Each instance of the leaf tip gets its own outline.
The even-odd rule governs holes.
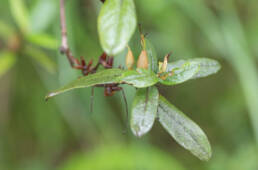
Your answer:
[[[202,160],[205,161],[209,161],[211,159],[212,155],[212,149],[209,143],[209,147],[206,157]]]
[[[45,95],[45,100],[47,103],[48,100],[56,95],[56,93],[50,93],[46,96]]]
[[[137,138],[141,138],[143,135],[143,133],[137,132],[136,131],[135,135]]]
[[[212,156],[212,152],[210,151],[203,157],[199,157],[200,160],[205,161],[206,161],[206,162],[210,160]]]
[[[217,69],[217,73],[220,69],[221,71],[222,66],[221,65],[218,61],[216,61],[218,66]]]
[[[145,133],[143,132],[141,132],[140,127],[134,127],[136,128],[132,128],[132,131],[134,135],[138,138],[142,137]]]

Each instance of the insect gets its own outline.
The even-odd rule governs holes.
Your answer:
[[[96,65],[94,66],[93,67],[93,62],[91,59],[87,65],[86,61],[82,56],[79,60],[73,56],[68,45],[67,31],[66,24],[65,15],[64,0],[60,0],[60,13],[61,33],[61,39],[62,43],[60,49],[61,54],[67,55],[66,56],[72,68],[80,70],[84,76],[88,76],[89,74],[93,74],[97,72],[99,66],[103,66],[106,70],[107,69],[113,68],[113,63],[114,59],[112,56],[108,56],[105,52],[100,56],[98,61]],[[94,86],[97,87],[103,87],[104,89],[104,95],[107,96],[113,96],[115,92],[120,91],[121,91],[123,96],[126,107],[126,111],[127,119],[128,121],[128,106],[126,98],[125,93],[122,87],[119,87],[120,84],[116,83],[113,83],[109,84],[101,84]],[[91,101],[90,110],[92,113],[93,109],[94,89],[94,87],[92,87]],[[105,0],[100,0],[104,3]]]

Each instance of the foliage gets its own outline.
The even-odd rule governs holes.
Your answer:
[[[182,169],[215,170],[222,169],[233,170],[240,169],[253,170],[257,169],[257,145],[255,139],[258,133],[257,122],[258,114],[257,69],[258,1],[241,1],[237,0],[221,1],[200,0],[196,1],[178,0],[146,0],[134,1],[137,12],[137,22],[142,24],[144,31],[148,33],[145,38],[145,48],[149,61],[148,70],[152,70],[159,82],[149,88],[157,88],[159,93],[173,106],[186,113],[185,116],[197,123],[207,135],[212,146],[212,158],[207,162],[200,161],[180,147],[177,136],[173,139],[157,118],[158,112],[150,112],[156,115],[155,122],[149,131],[139,139],[130,133],[122,134],[125,127],[124,105],[119,92],[108,98],[103,96],[103,88],[95,88],[93,109],[90,113],[91,88],[85,88],[71,91],[46,103],[43,99],[46,93],[77,79],[82,74],[72,70],[64,56],[59,54],[60,36],[59,6],[58,1],[48,0],[2,0],[0,4],[0,135],[0,169],[7,170],[39,170],[63,168],[79,169],[81,165],[94,167],[108,164],[112,167],[122,167],[135,161],[134,157],[141,161],[137,167],[162,169]],[[92,59],[95,64],[98,56],[102,53],[104,48],[100,40],[98,29],[98,17],[103,5],[99,0],[67,0],[66,5],[67,27],[70,48],[76,58],[83,54],[87,62]],[[198,62],[199,57],[205,57],[201,63],[210,62],[214,64],[205,69],[205,73],[215,73],[219,67],[216,60],[220,62],[223,68],[218,74],[205,79],[194,80],[198,74],[189,79],[193,73],[191,69],[200,69],[197,63],[191,65],[187,63]],[[147,88],[136,88],[130,84],[121,85],[125,92],[132,119],[134,98],[141,97],[145,100]],[[172,70],[161,73],[159,68],[163,63],[163,56],[170,51],[174,52],[168,61],[167,68],[175,64],[185,80],[168,76]],[[139,55],[143,48],[139,44],[139,35],[137,31],[126,41],[134,55]],[[127,50],[125,49],[115,55],[115,67],[126,68],[125,59]],[[168,82],[165,78],[184,82],[179,85],[166,86],[160,82]],[[134,64],[131,73],[145,77]],[[156,162],[160,162],[160,167],[156,168]]]
[[[135,145],[130,146],[125,146],[107,147],[102,149],[98,149],[95,151],[88,154],[78,154],[74,159],[68,160],[67,164],[60,168],[60,170],[74,170],[89,169],[104,170],[115,169],[120,170],[124,169],[129,170],[135,170],[142,169],[155,170],[157,169],[164,170],[172,168],[178,170],[182,170],[184,169],[179,162],[169,155],[153,147],[147,146]],[[152,162],[152,164],[149,163]]]
[[[211,148],[208,140],[205,134],[204,133],[197,124],[196,124],[179,110],[174,106],[167,101],[163,96],[160,96],[159,103],[158,112],[158,116],[159,120],[162,125],[171,135],[177,142],[185,148],[191,151],[194,155],[198,157],[202,160],[209,160],[211,156]]]
[[[131,120],[131,129],[134,135],[140,137],[144,135],[151,130],[152,127],[157,116],[158,103],[159,99],[159,93],[156,87],[148,87],[150,88],[146,88],[138,89],[134,98],[132,107]]]
[[[109,1],[105,2],[101,9],[98,19],[98,27],[101,44],[103,48],[107,53],[111,55],[115,55],[122,51],[126,46],[134,32],[136,25],[136,18],[134,2],[133,0],[107,0]]]
[[[131,129],[134,135],[140,137],[149,132],[153,125],[156,117],[158,118],[163,126],[179,144],[192,152],[196,156],[202,160],[209,160],[211,156],[211,150],[209,142],[205,134],[196,124],[186,117],[172,105],[170,105],[162,96],[161,98],[155,85],[159,82],[165,85],[175,85],[191,79],[203,77],[216,73],[221,68],[217,61],[210,59],[202,58],[187,60],[182,60],[172,63],[168,63],[168,59],[169,55],[165,56],[164,62],[160,62],[158,67],[158,62],[154,48],[148,40],[141,34],[142,51],[139,57],[136,70],[108,69],[80,78],[57,90],[48,94],[45,99],[47,99],[73,89],[98,86],[112,84],[128,84],[138,89],[132,105],[131,124]],[[98,24],[100,39],[104,50],[107,54],[114,55],[121,51],[126,45],[132,35],[135,25],[135,19],[133,0],[122,1],[118,0],[110,0],[105,2],[101,9]]]

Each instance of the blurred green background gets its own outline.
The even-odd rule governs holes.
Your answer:
[[[139,140],[129,132],[124,134],[126,118],[125,109],[120,92],[111,97],[104,97],[102,88],[95,89],[94,111],[90,114],[90,89],[77,90],[55,98],[46,103],[43,98],[48,92],[80,76],[80,72],[71,69],[65,56],[61,56],[58,51],[60,41],[59,0],[0,0],[0,170],[49,170],[53,169],[68,170],[242,170],[258,170],[258,164],[258,61],[258,0],[135,0],[138,18],[149,38],[157,49],[160,61],[167,52],[173,51],[172,61],[194,57],[207,57],[217,59],[222,65],[222,70],[216,75],[200,80],[193,80],[183,84],[172,87],[159,86],[160,91],[174,104],[200,125],[209,138],[213,149],[213,158],[207,162],[202,162],[178,145],[159,125],[155,124],[151,132]],[[66,5],[69,44],[75,56],[85,56],[86,60],[94,59],[95,63],[102,52],[97,35],[97,25],[96,21],[101,4],[98,0],[67,0]],[[136,57],[140,51],[139,34],[137,31],[131,42]],[[124,86],[130,107],[135,90],[129,86]],[[116,65],[124,64],[125,53],[116,57]]]

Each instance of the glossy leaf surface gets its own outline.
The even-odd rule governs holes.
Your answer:
[[[130,70],[112,69],[108,69],[83,77],[82,77],[51,93],[46,96],[46,99],[74,89],[80,88],[84,88],[98,85],[103,84],[119,83],[128,84],[138,88],[142,88],[151,86],[157,83],[158,79],[154,73],[150,72],[147,70]]]
[[[134,135],[140,137],[150,131],[154,123],[156,117],[158,104],[159,94],[158,89],[154,86],[146,88],[138,89],[134,98],[132,107],[131,120],[130,125],[131,123],[131,129]]]
[[[193,62],[187,62],[189,61],[183,62],[179,61],[177,62],[171,63],[167,68],[166,72],[160,74],[160,81],[162,84],[169,85],[173,85],[182,83],[194,77],[198,71],[199,71],[200,67],[197,63]]]
[[[193,58],[195,59],[181,60],[172,63],[168,63],[167,71],[172,71],[174,68],[179,66],[179,67],[188,62],[192,64],[197,65],[199,66],[199,70],[196,73],[192,78],[192,79],[204,77],[217,73],[220,69],[221,67],[218,61],[212,59],[206,58]]]
[[[138,70],[133,70],[125,71],[121,77],[120,79],[121,81],[119,82],[125,82],[127,84],[133,85],[134,87],[141,88],[148,87],[153,85],[157,83],[159,80],[155,73],[151,71],[143,69],[136,69]]]
[[[158,113],[159,120],[161,124],[176,141],[183,147],[202,160],[209,160],[211,156],[212,153],[210,145],[207,137],[205,134],[198,125],[189,118],[179,110],[173,105],[168,102],[163,96],[160,96],[159,100]]]
[[[136,15],[134,1],[132,0],[107,0],[102,7],[98,18],[98,30],[101,44],[104,51],[110,55],[115,55],[122,51],[125,48],[134,32],[136,27]]]

